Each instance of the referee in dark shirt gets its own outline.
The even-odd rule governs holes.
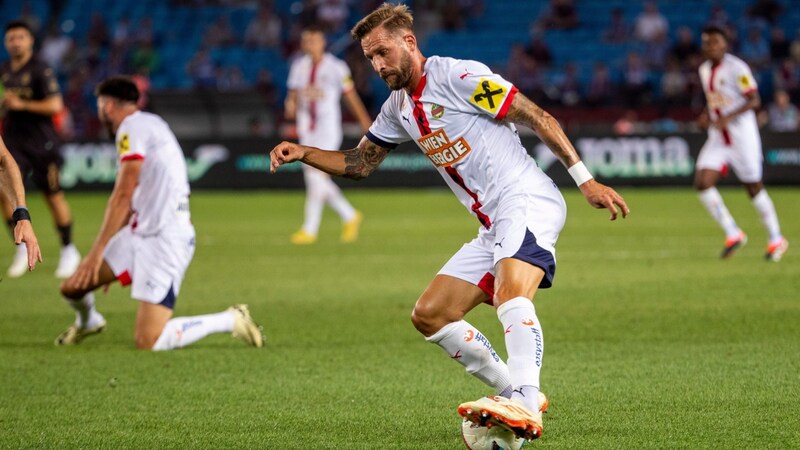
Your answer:
[[[59,264],[56,270],[56,277],[66,278],[74,272],[80,261],[80,255],[71,241],[72,227],[72,215],[59,182],[59,169],[63,162],[59,149],[60,144],[52,119],[64,107],[57,80],[53,70],[35,58],[33,53],[34,35],[29,25],[23,21],[15,21],[6,25],[4,43],[11,60],[0,65],[0,78],[5,88],[1,106],[5,113],[3,137],[23,176],[31,175],[34,182],[43,192],[58,231],[62,246]],[[28,259],[25,245],[18,246],[15,258],[7,273],[9,277],[20,277],[28,270]],[[10,227],[13,226],[11,205],[2,198],[4,216]]]

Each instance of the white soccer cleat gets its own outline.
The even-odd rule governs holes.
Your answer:
[[[107,322],[100,315],[100,319],[99,323],[91,327],[80,327],[76,324],[72,325],[58,336],[55,341],[55,345],[60,346],[75,345],[80,343],[85,338],[92,335],[98,334],[104,331]]]
[[[765,259],[769,261],[776,262],[780,261],[783,256],[789,248],[789,242],[785,238],[781,238],[779,242],[772,244],[768,245],[767,250],[765,254]]]
[[[27,248],[25,244],[16,245],[16,251],[12,262],[7,271],[7,276],[11,278],[18,278],[24,275],[28,270],[28,263]]]
[[[501,396],[481,397],[475,401],[463,403],[458,408],[459,414],[466,419],[482,426],[500,426],[511,430],[517,437],[529,440],[537,439],[543,432],[541,411],[532,412],[521,403]],[[540,408],[548,406],[540,404]]]
[[[261,327],[255,323],[250,314],[248,306],[243,304],[237,304],[228,308],[234,315],[234,323],[232,336],[243,341],[252,346],[259,348],[263,346],[264,339]]]
[[[54,275],[61,279],[65,279],[71,276],[77,269],[80,263],[81,257],[79,252],[73,244],[61,248],[59,263]]]

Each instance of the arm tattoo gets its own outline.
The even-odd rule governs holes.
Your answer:
[[[568,167],[579,161],[577,153],[557,121],[547,112],[521,94],[517,94],[513,100],[506,117],[510,121],[515,123],[524,125],[532,129],[548,148]]]
[[[387,155],[389,150],[375,144],[364,137],[357,147],[353,149],[343,151],[345,158],[345,170],[342,176],[344,177],[358,180],[367,177],[383,160]]]

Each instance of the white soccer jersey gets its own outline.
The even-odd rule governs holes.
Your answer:
[[[188,223],[189,206],[188,199],[190,192],[186,164],[183,153],[174,134],[165,121],[157,115],[140,111],[132,114],[123,120],[116,134],[116,144],[120,161],[135,159],[144,159],[138,183],[131,202],[134,213],[132,225],[135,233],[144,236],[157,234],[167,226],[179,223]]]
[[[490,230],[502,197],[521,193],[543,182],[553,184],[538,167],[521,143],[515,126],[503,119],[518,89],[480,62],[434,56],[427,59],[423,76],[414,93],[410,96],[403,90],[393,91],[367,134],[368,139],[384,148],[394,148],[397,144],[414,139],[420,149],[431,161],[463,205],[478,218],[485,229]]]
[[[291,66],[287,83],[288,88],[297,92],[297,125],[300,144],[310,145],[329,150],[338,150],[342,140],[341,109],[340,103],[342,94],[354,88],[349,68],[345,62],[326,52],[319,64],[314,64],[308,54],[295,60]]]
[[[730,54],[725,54],[720,64],[714,67],[711,61],[706,61],[700,65],[698,70],[707,101],[710,118],[715,119],[723,115],[727,115],[747,102],[747,95],[757,90],[757,84],[748,65],[740,59]],[[720,130],[715,127],[709,127],[709,138],[722,141],[725,145],[730,146],[736,141],[744,141],[748,144],[759,137],[756,116],[752,109],[730,120],[726,129]]]

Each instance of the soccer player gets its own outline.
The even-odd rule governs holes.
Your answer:
[[[314,27],[306,27],[301,34],[301,47],[304,54],[292,63],[288,78],[288,93],[285,102],[285,115],[287,119],[296,119],[300,144],[329,149],[339,149],[342,143],[341,100],[342,96],[365,133],[372,122],[354,87],[350,71],[345,62],[325,51],[326,41],[322,29]],[[341,241],[350,243],[357,239],[363,215],[354,209],[328,174],[307,165],[302,165],[306,188],[305,215],[302,228],[291,236],[291,242],[298,245],[311,244],[316,241],[324,207],[326,203],[340,216],[343,223]]]
[[[755,112],[761,103],[756,83],[750,69],[744,61],[728,53],[727,36],[723,30],[714,26],[704,28],[701,36],[702,50],[707,60],[700,65],[699,73],[707,101],[707,110],[701,117],[701,123],[708,125],[708,138],[698,157],[694,184],[699,194],[700,201],[725,232],[726,238],[721,258],[729,258],[739,248],[746,244],[747,236],[738,226],[726,207],[716,185],[723,170],[730,166],[746,189],[768,233],[768,242],[765,258],[770,261],[779,261],[788,249],[789,243],[782,235],[774,205],[762,183],[763,157],[759,132]]]
[[[63,162],[59,149],[59,141],[51,117],[63,109],[63,101],[54,71],[35,58],[33,53],[34,37],[31,28],[23,21],[14,21],[7,25],[5,31],[5,47],[11,59],[0,66],[0,74],[5,90],[1,103],[6,112],[4,127],[4,137],[10,151],[19,167],[23,177],[31,173],[34,182],[43,191],[46,202],[52,214],[61,242],[60,259],[54,275],[60,278],[66,278],[74,272],[80,261],[80,254],[72,242],[72,215],[59,182],[59,169]],[[26,246],[18,245],[15,257],[7,272],[9,277],[21,277],[29,266]],[[9,226],[13,227],[13,205],[8,202],[2,202],[4,216]]]
[[[139,302],[135,328],[135,344],[139,349],[167,350],[184,347],[212,333],[230,332],[250,345],[261,347],[264,342],[260,329],[253,321],[246,305],[235,305],[222,312],[198,316],[172,318],[174,305],[185,273],[195,250],[195,231],[190,219],[189,198],[190,192],[186,164],[182,150],[167,123],[158,116],[138,110],[139,91],[132,80],[122,77],[113,77],[102,82],[96,87],[98,117],[115,137],[120,160],[115,185],[109,199],[100,230],[91,249],[73,275],[61,284],[61,293],[76,313],[76,321],[56,339],[56,346],[77,344],[86,337],[103,331],[107,322],[95,307],[94,289],[117,280],[123,285],[132,285],[131,297]]]
[[[566,217],[566,205],[558,189],[528,154],[519,139],[514,123],[531,127],[567,168],[591,206],[610,209],[612,221],[618,217],[618,206],[624,218],[630,212],[622,196],[594,180],[556,120],[482,63],[436,56],[426,58],[419,50],[410,12],[406,6],[385,3],[360,21],[351,32],[374,69],[393,91],[367,133],[356,148],[333,153],[284,141],[271,151],[271,170],[296,159],[332,174],[358,179],[368,176],[398,144],[412,139],[433,164],[456,196],[481,225],[477,237],[465,245],[446,263],[417,301],[410,319],[427,340],[438,345],[473,375],[493,388],[499,395],[461,404],[459,413],[474,422],[488,422],[511,429],[517,436],[529,439],[541,436],[542,428],[539,399],[539,381],[543,352],[543,333],[532,301],[538,289],[550,287],[555,273],[555,244]],[[484,334],[463,319],[466,313],[491,298],[505,333],[508,365],[498,356]]]
[[[0,137],[0,196],[5,197],[5,201],[9,202],[13,207],[12,219],[13,223],[13,232],[15,243],[26,247],[27,265],[28,270],[33,270],[38,262],[42,261],[41,252],[31,222],[31,218],[26,206],[24,186],[18,167],[2,139]]]

